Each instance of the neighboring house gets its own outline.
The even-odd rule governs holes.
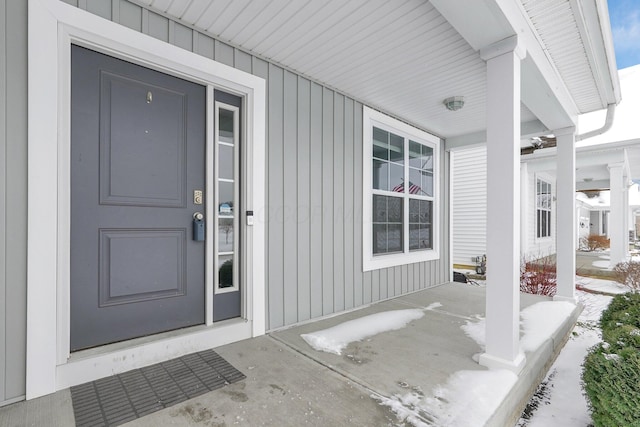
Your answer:
[[[36,397],[80,383],[376,302],[448,282],[451,277],[449,148],[488,141],[488,257],[494,261],[487,296],[487,347],[479,363],[520,371],[525,359],[519,348],[519,295],[516,287],[519,245],[519,157],[517,142],[523,132],[534,137],[554,133],[567,172],[556,177],[557,222],[574,222],[573,158],[577,116],[618,104],[620,97],[605,0],[557,1],[553,7],[539,7],[536,1],[492,0],[460,4],[446,0],[312,2],[189,0],[33,0],[26,2],[0,0],[0,67],[5,78],[0,81],[0,157],[5,173],[0,176],[0,319],[0,403]],[[574,300],[571,260],[575,249],[571,226],[557,234],[559,259],[567,260],[556,299]]]
[[[597,235],[609,237],[612,224],[610,224],[611,204],[611,197],[610,191],[590,190],[592,191],[579,192],[577,196],[577,200],[580,210],[580,225],[581,237],[586,237],[589,235]],[[635,241],[640,235],[639,223],[640,215],[640,185],[634,184],[628,188],[628,233],[630,241]]]
[[[640,175],[640,139],[622,143],[607,143],[582,147],[576,150],[577,179],[576,208],[576,244],[579,248],[581,239],[591,234],[610,236],[614,232],[614,243],[622,254],[611,261],[613,266],[628,254],[629,237],[633,238],[638,209],[637,202],[637,186],[630,187],[632,180]],[[453,252],[452,259],[454,268],[471,269],[475,267],[475,258],[486,253],[486,172],[486,147],[481,146],[451,152],[452,172],[452,240]],[[554,148],[546,148],[521,157],[521,255],[526,258],[538,258],[555,253],[556,215],[556,191],[555,187],[556,165]],[[626,184],[616,210],[621,216],[620,220],[611,221],[610,184],[609,174],[617,164],[623,165],[621,177]],[[598,197],[602,191],[604,197]]]
[[[640,178],[640,129],[637,125],[637,113],[640,109],[640,66],[634,66],[619,71],[623,99],[617,107],[611,128],[582,141],[576,151],[576,245],[580,247],[580,239],[591,234],[605,235],[612,238],[613,251],[611,265],[615,265],[628,255],[629,236],[634,236],[636,208],[634,204],[635,188],[629,185]],[[486,180],[487,166],[485,145],[468,148],[464,147],[451,152],[452,176],[452,259],[454,268],[474,268],[474,257],[486,253]],[[533,149],[529,146],[535,142],[528,138],[520,141],[525,153],[521,157],[521,254],[525,257],[537,257],[556,253],[555,234],[558,226],[556,218],[556,147]],[[590,132],[605,123],[606,116],[600,112],[580,116],[580,129],[584,132]],[[613,185],[619,188],[612,207],[609,195]],[[607,192],[604,201],[596,196],[601,192]],[[583,191],[592,196],[588,198]]]
[[[487,196],[486,177],[487,173],[486,146],[451,151],[452,231],[452,260],[454,269],[475,269],[477,257],[486,254]],[[520,248],[521,256],[525,258],[539,258],[555,253],[556,233],[556,218],[555,199],[556,195],[555,172],[544,171],[538,172],[527,169],[524,163],[521,167],[520,183],[521,193]]]

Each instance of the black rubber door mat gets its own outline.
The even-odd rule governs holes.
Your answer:
[[[102,426],[116,426],[227,385],[244,379],[245,375],[236,369],[213,350],[206,350],[161,363],[73,387],[71,391],[75,419],[77,427]]]

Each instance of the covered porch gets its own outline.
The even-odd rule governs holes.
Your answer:
[[[338,425],[474,425],[503,426],[515,424],[534,390],[565,343],[582,308],[579,304],[570,310],[570,314],[524,352],[526,360],[518,377],[505,370],[489,370],[472,360],[483,348],[462,328],[477,324],[485,315],[485,287],[459,283],[450,283],[379,303],[341,315],[273,332],[267,335],[215,348],[217,353],[246,375],[246,379],[129,422],[127,426],[212,425]],[[300,337],[360,319],[367,321],[377,314],[420,309],[425,315],[396,330],[383,332],[349,343],[339,355],[316,350]],[[0,409],[0,425],[75,425],[74,411],[70,391],[66,389],[57,393]],[[439,386],[455,394],[455,399],[438,401],[442,407],[426,404]],[[550,298],[521,294],[521,310],[539,303],[549,303]],[[454,382],[456,378],[465,380],[462,388]],[[526,328],[519,334],[528,342]]]

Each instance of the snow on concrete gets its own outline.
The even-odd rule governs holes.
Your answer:
[[[382,404],[389,406],[397,415],[399,419],[417,426],[459,426],[464,427],[483,426],[495,411],[517,381],[517,375],[507,370],[494,369],[496,370],[457,371],[449,377],[446,383],[433,390],[432,395],[427,397],[419,390],[403,395],[395,395],[390,398],[380,398]],[[552,301],[535,304],[521,311],[521,326],[522,330],[521,347],[523,351],[532,351],[536,349],[554,333],[575,308],[574,304],[568,302]],[[485,343],[485,319],[478,315],[461,327],[465,334],[474,340],[484,349]]]
[[[485,331],[486,323],[485,318],[479,315],[475,315],[475,320],[471,321],[467,321],[467,323],[461,326],[461,327],[465,334],[475,341],[481,348],[484,352],[485,346],[485,342],[486,338]]]
[[[529,352],[534,351],[548,339],[560,327],[563,322],[572,312],[575,308],[574,304],[568,302],[556,301],[549,301],[537,303],[521,311],[521,326],[523,333],[520,342],[520,347],[522,351]]]
[[[341,355],[342,350],[347,347],[349,343],[362,340],[378,334],[384,332],[401,329],[413,320],[417,320],[424,316],[424,311],[441,306],[439,303],[434,303],[424,309],[415,309],[395,310],[378,313],[345,322],[330,328],[307,334],[302,334],[301,337],[312,347],[316,350]]]
[[[530,403],[534,411],[532,415],[519,421],[518,426],[537,427],[557,426],[572,427],[583,427],[592,424],[586,400],[583,394],[581,384],[582,364],[589,348],[598,343],[601,338],[597,324],[602,312],[608,305],[613,297],[577,291],[576,296],[585,307],[572,334],[553,365],[550,369],[547,378],[543,381],[545,385],[543,393],[536,393],[536,395],[542,394],[543,398],[534,398]]]
[[[583,277],[577,276],[577,286],[591,291],[600,292],[610,294],[617,294],[629,292],[629,288],[615,281],[611,280],[607,280],[588,277]]]
[[[484,425],[507,395],[517,380],[517,376],[513,372],[506,370],[481,370],[477,371],[463,370],[455,373],[449,377],[446,384],[435,389],[432,397],[426,397],[419,389],[404,395],[395,395],[390,398],[380,398],[382,404],[390,407],[397,415],[399,419],[418,427],[428,426],[449,427],[480,427]]]
[[[536,349],[558,329],[564,320],[568,317],[575,307],[575,305],[568,302],[553,301],[537,303],[521,311],[521,327],[522,335],[520,341],[520,347],[522,351],[529,352]],[[473,339],[484,351],[485,345],[485,328],[486,322],[484,318],[478,315],[474,320],[469,320],[466,324],[461,327],[467,336]]]

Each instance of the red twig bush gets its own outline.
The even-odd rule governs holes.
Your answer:
[[[556,272],[556,263],[549,257],[545,257],[538,259],[528,259],[523,258],[521,262],[520,275],[520,291],[526,293],[539,295],[552,296],[556,294],[557,287]]]
[[[619,263],[614,267],[614,271],[616,274],[616,281],[630,288],[631,291],[638,293],[640,292],[640,262],[630,261],[626,262]]]
[[[602,250],[606,249],[610,247],[610,240],[605,236],[592,234],[586,237],[582,237],[580,240],[580,249],[587,251],[595,251]]]

